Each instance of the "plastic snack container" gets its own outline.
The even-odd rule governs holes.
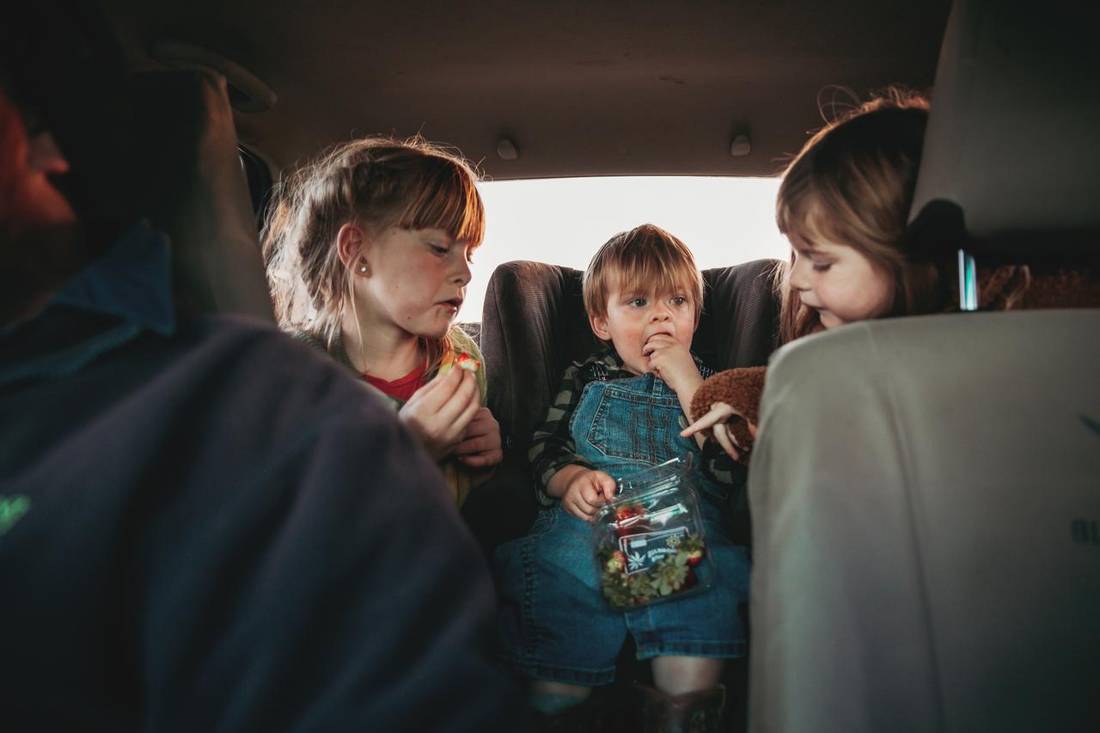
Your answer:
[[[593,541],[604,598],[615,608],[627,609],[703,591],[706,587],[696,569],[706,558],[706,546],[697,493],[689,474],[690,456],[687,460],[677,458],[619,479],[617,496],[599,511],[594,522]]]

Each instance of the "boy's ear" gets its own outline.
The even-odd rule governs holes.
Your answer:
[[[591,328],[594,334],[602,341],[611,341],[611,336],[607,326],[607,316],[590,315],[589,318]]]
[[[368,241],[363,231],[356,223],[348,222],[342,225],[337,234],[337,244],[338,256],[346,269],[355,269],[358,259],[366,254]]]

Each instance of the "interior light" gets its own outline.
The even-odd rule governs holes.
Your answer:
[[[502,137],[497,142],[496,150],[498,157],[503,160],[510,161],[518,159],[519,153],[517,146],[510,138]]]
[[[751,152],[751,141],[747,133],[739,133],[734,136],[730,146],[730,154],[734,157],[741,157],[748,156]]]

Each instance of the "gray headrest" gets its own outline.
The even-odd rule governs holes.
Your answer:
[[[1100,66],[1100,47],[1082,4],[1061,0],[1036,4],[985,0],[958,0],[954,6],[940,55],[930,117],[912,212],[913,220],[956,217],[956,226],[964,225],[974,251],[1059,255],[1095,252],[1100,245],[1100,143],[1100,99],[1095,75]]]

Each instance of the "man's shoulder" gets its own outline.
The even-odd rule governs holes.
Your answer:
[[[388,456],[396,464],[407,464],[416,447],[400,428],[393,411],[332,359],[297,342],[268,324],[232,315],[181,319],[172,335],[147,332],[95,358],[69,377],[21,382],[0,393],[0,409],[21,416],[0,426],[0,442],[13,448],[3,468],[29,486],[41,479],[39,467],[57,466],[93,482],[102,497],[129,495],[144,488],[132,478],[166,466],[185,465],[187,470],[164,478],[164,487],[183,486],[190,501],[201,495],[215,504],[252,486],[282,485],[291,491],[294,473],[283,469],[324,454],[345,487],[360,485],[345,474],[362,468],[348,458]],[[72,405],[79,405],[79,419],[73,419]]]
[[[320,341],[313,337],[286,334],[272,324],[245,316],[219,314],[201,316],[181,323],[170,345],[188,354],[206,355],[211,360],[237,359],[243,364],[262,363],[264,368],[257,377],[281,375],[288,370],[327,370],[336,364],[327,355]]]
[[[166,380],[175,377],[217,394],[223,400],[222,409],[230,409],[226,402],[245,407],[251,404],[260,412],[268,414],[277,407],[279,412],[326,413],[332,416],[354,414],[361,417],[382,416],[392,420],[392,410],[373,395],[366,385],[322,350],[278,330],[274,325],[246,317],[229,315],[209,315],[183,323],[167,349],[176,354],[162,367]]]
[[[316,350],[328,353],[328,346],[325,341],[320,335],[304,331],[295,331],[288,334],[293,340],[306,345]]]

